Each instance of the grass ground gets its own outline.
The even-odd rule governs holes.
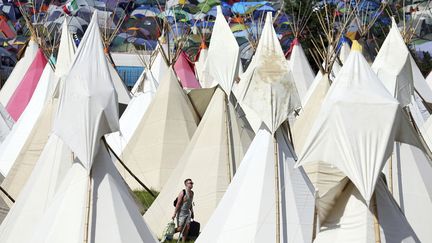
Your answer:
[[[140,210],[141,210],[141,214],[144,214],[148,209],[151,205],[155,199],[150,193],[146,191],[134,190],[133,192],[137,200],[141,203],[142,207]],[[159,192],[152,190],[152,192],[156,197],[159,193]]]

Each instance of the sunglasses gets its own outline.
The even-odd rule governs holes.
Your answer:
[[[186,184],[195,184],[193,182],[189,182]]]

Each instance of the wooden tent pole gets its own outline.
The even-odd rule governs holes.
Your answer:
[[[15,201],[13,197],[2,187],[0,185],[0,191],[4,194],[5,194],[8,199],[13,203],[15,203]]]
[[[375,239],[375,243],[381,243],[380,227],[379,222],[378,210],[376,197],[376,193],[374,193],[372,200],[373,200],[372,205],[373,209],[374,221],[374,227]]]
[[[274,162],[275,182],[275,190],[276,216],[276,243],[280,243],[280,199],[279,180],[279,173],[278,154],[278,146],[276,138],[276,134],[273,134],[274,150],[274,156],[275,164]]]
[[[231,183],[232,178],[234,174],[233,171],[234,171],[232,167],[232,160],[230,152],[230,147],[231,149],[230,142],[230,137],[229,120],[229,116],[228,97],[227,95],[223,95],[225,96],[225,128],[227,140],[226,139],[227,151],[227,157],[228,173],[228,177],[229,181],[227,182]]]
[[[393,152],[391,156],[390,155],[389,166],[389,180],[388,184],[389,188],[391,194],[393,195]],[[397,145],[397,142],[396,143]]]
[[[90,228],[89,230],[90,224],[90,214],[91,210],[92,194],[92,190],[91,179],[92,169],[90,169],[90,172],[88,176],[88,192],[87,197],[86,216],[85,221],[84,228],[85,226],[84,233],[84,243],[88,243],[89,241],[89,236]]]
[[[156,196],[138,177],[134,174],[133,173],[119,157],[109,145],[106,141],[105,137],[102,137],[102,139],[104,143],[107,148],[115,157],[119,162],[125,169],[138,183],[139,184],[154,198],[156,198]]]

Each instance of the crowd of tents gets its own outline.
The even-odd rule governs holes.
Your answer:
[[[64,17],[58,29],[58,47],[49,53],[52,42],[48,32],[26,20],[31,35],[24,52],[0,92],[0,243],[158,242],[174,211],[173,200],[184,187],[183,182],[188,177],[194,181],[194,213],[202,228],[196,242],[312,242],[319,243],[344,242],[432,242],[432,192],[432,77],[423,77],[407,45],[409,33],[399,28],[394,18],[390,18],[390,26],[376,56],[368,52],[364,38],[370,30],[357,22],[365,17],[360,8],[335,9],[320,5],[322,35],[313,41],[312,58],[320,64],[318,72],[314,72],[302,46],[302,39],[294,38],[287,57],[277,29],[278,12],[267,8],[256,19],[256,41],[249,39],[250,57],[246,59],[230,22],[235,2],[229,12],[221,5],[215,4],[215,14],[208,42],[200,44],[194,61],[181,47],[188,42],[169,27],[162,28],[151,51],[140,57],[145,70],[130,92],[115,70],[108,46],[119,34],[107,25],[107,11],[94,9],[80,38],[70,16]],[[144,215],[130,190],[147,190],[155,199]],[[295,38],[305,30],[308,18],[301,17],[290,25]],[[352,41],[344,40],[353,22],[358,27]],[[164,17],[163,26],[187,22],[176,16],[171,21]],[[69,2],[62,11],[73,13],[79,5]],[[114,2],[105,1],[105,9]]]

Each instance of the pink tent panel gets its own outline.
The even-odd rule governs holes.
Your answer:
[[[47,62],[47,61],[41,49],[39,49],[31,65],[24,76],[17,88],[13,94],[6,107],[6,109],[14,120],[17,121],[26,107],[30,100],[35,90],[42,73]]]
[[[184,53],[182,52],[174,65],[174,69],[176,73],[180,80],[181,85],[185,88],[191,88],[189,89],[197,88],[201,88],[200,84],[196,78],[192,68],[190,66]]]

